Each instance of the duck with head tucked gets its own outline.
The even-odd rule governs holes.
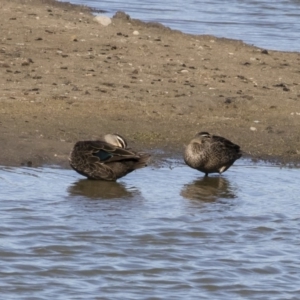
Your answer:
[[[190,142],[186,148],[184,154],[184,160],[187,165],[202,172],[204,172],[206,177],[210,173],[218,173],[220,174],[224,172],[238,159],[242,156],[242,153],[239,146],[235,144],[223,137],[212,135],[207,132],[198,132],[195,136]]]
[[[74,146],[69,158],[70,166],[80,174],[90,179],[114,181],[137,169],[145,167],[150,159],[150,155],[146,153],[136,152],[128,148],[126,140],[121,136],[117,134],[106,134],[101,139],[94,141],[78,141]]]

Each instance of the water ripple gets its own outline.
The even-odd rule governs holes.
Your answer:
[[[298,281],[299,248],[298,231],[300,220],[298,212],[300,207],[298,199],[300,173],[298,169],[280,168],[264,165],[252,165],[242,161],[223,175],[206,178],[201,174],[179,163],[173,168],[147,168],[128,175],[116,183],[99,182],[85,180],[73,171],[56,168],[0,168],[0,203],[2,211],[0,229],[0,291],[3,298],[8,299],[112,299],[200,299],[237,299],[297,299],[299,294]]]

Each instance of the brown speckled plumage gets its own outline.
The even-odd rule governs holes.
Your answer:
[[[185,150],[184,157],[186,164],[193,168],[205,173],[206,177],[210,173],[222,173],[226,171],[234,162],[242,156],[242,153],[239,146],[233,143],[225,138],[218,136],[212,135],[207,132],[199,132],[191,141]]]
[[[127,148],[127,144],[124,138],[119,135],[113,134],[108,134],[103,136],[103,138],[95,141],[80,141],[75,144],[69,159],[71,167],[80,174],[89,178],[90,179],[114,181],[137,169],[147,166],[150,156],[149,154],[143,153],[139,153]]]

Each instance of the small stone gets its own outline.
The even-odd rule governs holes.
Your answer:
[[[30,59],[26,59],[22,61],[21,66],[27,66],[31,64],[29,63],[33,63],[32,59],[28,58]]]
[[[139,35],[139,31],[135,31],[137,30],[133,31],[133,35]]]
[[[71,41],[75,42],[79,41],[78,40],[76,35],[72,35],[71,37]]]
[[[106,16],[102,15],[99,15],[95,17],[94,20],[98,23],[104,26],[108,26],[112,22],[110,18]]]
[[[6,68],[10,68],[10,65],[6,63],[2,62],[0,62],[0,67]]]
[[[255,127],[250,127],[250,130],[253,131],[257,131],[257,128]]]

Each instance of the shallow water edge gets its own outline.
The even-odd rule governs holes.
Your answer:
[[[204,177],[195,171],[174,161],[165,161],[168,166],[157,168],[145,168],[132,173],[116,182],[88,181],[74,171],[58,168],[14,168],[0,167],[1,241],[0,253],[1,275],[0,291],[5,299],[44,299],[55,298],[61,300],[68,298],[87,299],[199,299],[199,293],[202,299],[260,299],[271,297],[275,300],[288,299],[297,299],[299,294],[297,266],[299,262],[299,243],[297,236],[299,225],[299,170],[249,164],[240,161],[221,176]]]

